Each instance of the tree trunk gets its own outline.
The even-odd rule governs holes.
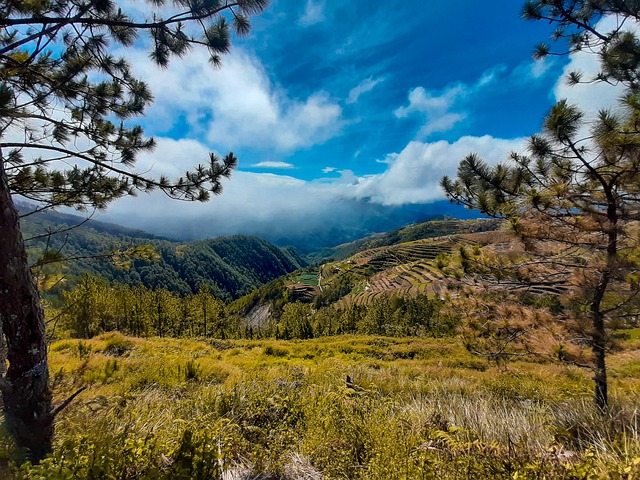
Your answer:
[[[590,311],[592,323],[592,351],[594,359],[595,404],[604,412],[608,407],[608,384],[606,366],[606,356],[607,338],[605,324],[605,317],[602,311],[602,303],[612,277],[611,276],[617,257],[617,235],[616,224],[617,218],[614,216],[609,230],[607,252],[606,267],[602,272],[597,286],[596,286],[590,307]]]
[[[11,197],[2,156],[0,151],[0,321],[7,345],[7,356],[9,364],[6,376],[1,382],[5,422],[18,447],[26,449],[27,457],[36,462],[43,458],[51,450],[53,434],[52,400],[49,382],[49,373],[47,359],[47,346],[43,311],[40,305],[39,296],[28,265],[26,252],[20,228],[18,214]]]
[[[592,311],[593,321],[593,339],[592,352],[594,356],[594,361],[595,403],[603,412],[608,408],[608,386],[606,366],[606,335],[604,323],[604,319],[601,313]]]

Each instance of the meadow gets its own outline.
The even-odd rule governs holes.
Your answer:
[[[52,343],[49,351],[55,401],[60,402],[80,388],[87,387],[58,417],[54,453],[39,465],[17,465],[14,447],[6,434],[0,434],[0,478],[7,479],[188,479],[433,479],[495,478],[500,479],[640,479],[640,338],[621,341],[621,348],[609,355],[611,410],[603,415],[592,405],[592,381],[588,371],[527,356],[499,367],[467,352],[459,338],[430,339],[417,337],[337,336],[306,340],[240,340],[135,338],[112,332],[87,340],[66,339]]]

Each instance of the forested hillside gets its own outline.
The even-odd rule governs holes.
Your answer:
[[[141,284],[149,288],[163,288],[181,295],[196,293],[201,285],[206,285],[215,297],[226,301],[242,296],[263,284],[306,265],[305,260],[291,249],[282,249],[256,237],[237,236],[182,243],[156,237],[145,232],[91,220],[87,221],[77,216],[52,212],[43,212],[23,217],[21,222],[30,258],[42,287],[51,294],[74,286],[82,274],[88,273],[107,280],[132,285]]]
[[[342,260],[360,251],[373,248],[395,245],[406,242],[454,234],[489,231],[497,229],[501,222],[497,220],[485,218],[474,220],[463,220],[441,216],[430,220],[405,226],[388,232],[376,234],[331,248],[322,250],[311,256],[311,258],[322,260]]]

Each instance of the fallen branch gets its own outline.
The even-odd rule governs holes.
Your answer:
[[[65,408],[82,392],[88,388],[86,385],[85,387],[83,387],[78,390],[65,400],[57,407],[56,407],[52,413],[52,417],[54,418]]]

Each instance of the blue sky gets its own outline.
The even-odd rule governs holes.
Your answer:
[[[417,1],[375,2],[368,0],[274,0],[265,13],[253,19],[253,31],[247,38],[236,39],[220,70],[211,68],[204,51],[195,50],[163,71],[152,65],[142,47],[127,52],[139,76],[150,84],[156,102],[139,121],[160,143],[157,151],[140,159],[139,169],[175,175],[204,158],[208,151],[233,152],[241,159],[239,169],[225,185],[225,193],[204,205],[173,204],[159,194],[116,202],[103,218],[172,236],[199,237],[238,233],[263,234],[302,228],[327,228],[371,213],[377,205],[387,217],[406,206],[429,205],[444,198],[437,184],[441,176],[454,174],[459,160],[474,150],[493,162],[503,160],[509,151],[521,149],[525,138],[539,131],[543,116],[560,96],[573,96],[578,103],[589,103],[595,94],[590,91],[567,90],[562,81],[564,71],[575,63],[588,67],[592,59],[579,57],[554,57],[538,63],[530,57],[535,45],[548,39],[552,27],[544,22],[527,22],[520,18],[521,2],[512,0]]]

